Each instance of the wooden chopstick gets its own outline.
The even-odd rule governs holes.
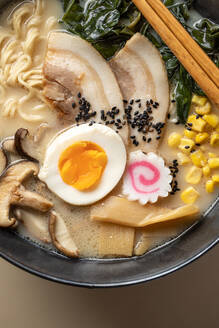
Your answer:
[[[192,56],[200,65],[203,69],[213,81],[219,88],[219,70],[210,58],[206,54],[190,35],[179,22],[171,13],[163,3],[159,0],[146,0],[163,21],[175,35],[178,39],[184,46]]]
[[[147,20],[157,32],[163,40],[183,65],[185,68],[199,85],[209,98],[213,102],[219,106],[219,88],[199,63],[200,60],[196,60],[190,53],[184,45],[187,41],[187,37],[184,38],[182,43],[173,32],[169,27],[157,13],[151,4],[156,3],[161,0],[133,0],[136,6],[142,13]],[[173,16],[167,9],[168,13],[167,19],[169,15],[173,17]],[[219,69],[212,63],[214,67],[215,71]],[[183,27],[181,28],[185,31]],[[174,26],[171,28],[174,29]]]

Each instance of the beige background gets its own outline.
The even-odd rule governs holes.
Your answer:
[[[131,327],[148,328],[219,328],[219,247],[217,246],[197,261],[173,274],[146,284],[130,287],[111,289],[91,290],[61,285],[38,278],[23,271],[0,259],[0,270],[1,274],[0,287],[0,328],[76,328],[127,328]]]

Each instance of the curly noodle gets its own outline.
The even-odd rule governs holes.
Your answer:
[[[44,121],[44,116],[43,111],[49,108],[42,95],[43,81],[42,65],[43,59],[43,54],[36,56],[34,54],[35,50],[39,48],[41,43],[44,42],[44,48],[46,43],[47,35],[51,30],[55,28],[57,21],[56,17],[50,16],[46,21],[42,19],[46,0],[36,0],[32,2],[25,2],[15,8],[8,19],[8,28],[0,27],[0,110],[2,116],[11,118],[18,115],[27,121]],[[10,96],[7,91],[14,87],[25,90],[25,95],[19,99],[20,96]],[[33,99],[34,106],[30,106],[28,112],[23,110],[26,105]],[[41,28],[43,23],[46,36],[42,36]]]

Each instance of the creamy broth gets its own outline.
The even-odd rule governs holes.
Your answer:
[[[17,79],[12,79],[13,73],[10,69],[11,62],[1,57],[0,65],[4,69],[0,71],[1,100],[0,105],[0,137],[2,141],[5,137],[13,136],[18,128],[25,128],[29,130],[32,142],[31,151],[43,166],[46,151],[50,142],[55,135],[72,124],[70,121],[61,119],[58,115],[56,110],[51,107],[42,94],[43,84],[43,77],[42,68],[47,46],[47,38],[50,31],[63,28],[58,24],[58,20],[62,15],[61,1],[55,0],[48,0],[44,1],[37,1],[39,13],[34,15],[36,20],[28,29],[34,28],[38,35],[29,53],[25,53],[25,44],[28,32],[27,26],[32,18],[30,12],[35,10],[32,2],[24,4],[19,2],[9,7],[0,17],[0,35],[8,35],[0,47],[2,52],[13,37],[15,42],[12,55],[19,53],[21,57],[27,55],[32,60],[30,65],[22,72],[23,84]],[[141,255],[146,251],[176,236],[190,225],[184,222],[145,229],[136,229],[129,227],[122,227],[112,224],[90,221],[90,206],[74,206],[66,203],[49,190],[41,181],[34,179],[28,179],[25,183],[25,187],[42,195],[53,202],[55,211],[60,213],[79,251],[80,257],[106,257],[117,256],[116,252],[111,255],[110,251],[111,243],[118,244],[124,239],[124,244],[134,238],[134,248],[132,253],[123,245],[124,256]],[[164,137],[157,153],[165,159],[168,167],[176,157],[176,150],[169,147],[167,143],[168,137],[171,133],[177,131],[183,135],[184,126],[174,124],[170,119],[167,123],[163,133]],[[181,191],[188,187],[185,177],[191,165],[180,166],[180,171],[177,175],[178,186],[180,191],[158,201],[159,206],[169,207],[174,209],[184,205],[180,197]],[[196,204],[202,212],[206,210],[217,196],[217,192],[206,194],[205,189],[205,183],[207,179],[203,178],[200,183],[194,187],[201,194]],[[20,34],[15,35],[12,26],[12,16],[23,7],[28,10],[21,20],[25,26],[21,28]],[[45,243],[27,229],[20,222],[17,228],[19,233],[50,249],[54,249],[49,240]],[[17,215],[28,217],[28,215],[38,217],[39,213],[33,210],[23,209]],[[121,195],[121,183],[111,192],[110,196]],[[47,225],[50,214],[43,214]],[[216,152],[211,147],[205,146],[209,152]],[[29,81],[27,77],[28,72],[32,72]],[[41,130],[42,124],[46,124],[45,129]],[[24,81],[28,84],[25,88]],[[15,154],[15,159],[20,157]],[[8,71],[4,68],[8,65]],[[30,15],[28,20],[26,15]],[[37,80],[39,84],[34,84]],[[45,7],[41,7],[42,3]],[[216,109],[212,110],[216,113]]]

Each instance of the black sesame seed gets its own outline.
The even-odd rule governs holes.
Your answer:
[[[170,113],[168,113],[167,117],[169,120],[171,116]]]
[[[130,105],[133,105],[134,102],[133,98],[130,102]]]
[[[159,136],[157,136],[156,139],[158,140],[162,137]]]
[[[143,136],[142,139],[144,141],[146,141],[147,140],[145,136]]]
[[[73,102],[72,104],[72,108],[75,108],[76,107],[76,103]]]
[[[125,99],[123,99],[123,103],[127,104],[129,102]]]
[[[81,93],[80,92],[77,94],[78,98],[81,98]]]
[[[183,148],[188,149],[191,147],[188,145]]]
[[[138,103],[142,100],[138,99],[134,101],[136,102],[137,103]]]
[[[199,143],[194,144],[199,147],[200,146],[202,145]]]
[[[150,99],[150,104],[152,105],[154,103],[152,99]]]
[[[135,139],[137,137],[133,135],[129,137],[132,139]]]
[[[174,103],[177,101],[174,99],[172,99],[171,102]]]
[[[153,138],[148,138],[147,142],[150,143],[152,139]]]
[[[188,126],[192,127],[194,125],[191,123],[187,123]]]

